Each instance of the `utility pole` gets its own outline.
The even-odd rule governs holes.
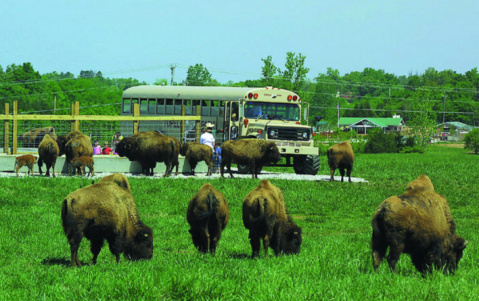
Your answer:
[[[170,85],[173,86],[174,82],[174,74],[176,66],[176,64],[172,65],[171,64],[170,70],[171,68],[171,81]]]
[[[54,97],[54,109],[53,113],[55,116],[56,112],[56,94]]]
[[[445,119],[445,107],[446,99],[447,95],[446,97],[446,93],[444,90],[443,103],[443,120],[442,122],[444,127]]]

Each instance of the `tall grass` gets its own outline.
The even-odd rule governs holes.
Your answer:
[[[84,264],[81,268],[71,268],[69,246],[61,228],[60,209],[63,198],[73,190],[90,185],[91,180],[83,178],[47,178],[41,177],[1,178],[0,203],[0,300],[63,299],[134,300],[169,299],[243,299],[250,300],[333,299],[344,300],[387,299],[472,300],[479,294],[477,283],[479,276],[477,243],[479,188],[477,184],[479,156],[468,154],[462,149],[431,147],[425,154],[396,154],[358,155],[352,176],[367,179],[367,183],[322,182],[270,180],[283,190],[289,211],[299,226],[303,227],[303,245],[300,255],[264,258],[252,259],[247,230],[243,227],[241,213],[242,200],[250,190],[257,186],[259,180],[230,178],[209,180],[213,186],[224,193],[229,204],[231,219],[221,238],[216,256],[199,254],[193,247],[186,220],[186,210],[189,200],[207,180],[164,178],[129,178],[143,222],[154,229],[155,241],[154,258],[148,261],[130,262],[123,258],[118,265],[105,244],[96,265],[91,265],[91,253],[86,239],[82,242],[79,255]],[[373,272],[370,245],[371,230],[370,221],[375,208],[388,196],[402,194],[407,183],[421,174],[429,175],[437,192],[448,198],[457,226],[458,234],[470,241],[456,274],[447,276],[436,271],[424,278],[414,268],[408,256],[403,254],[398,264],[396,273],[391,273],[384,261],[377,272]],[[328,174],[326,158],[322,158],[321,174]]]

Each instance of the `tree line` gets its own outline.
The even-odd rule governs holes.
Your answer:
[[[259,87],[270,86],[291,90],[299,94],[302,100],[310,104],[310,117],[312,122],[315,115],[320,115],[331,124],[336,124],[338,111],[340,117],[390,117],[394,114],[399,114],[408,123],[421,123],[426,119],[435,124],[451,121],[458,121],[471,125],[479,126],[479,73],[476,67],[462,74],[449,70],[438,71],[430,67],[421,74],[413,74],[397,76],[380,69],[367,68],[342,75],[337,69],[329,68],[312,79],[306,77],[310,69],[305,66],[306,56],[288,51],[284,68],[275,65],[271,56],[262,59],[261,78],[235,82],[219,83],[204,65],[198,64],[189,67],[186,79],[173,85]],[[4,69],[0,65],[0,113],[4,112],[4,103],[18,100],[20,113],[31,112],[37,114],[68,114],[72,102],[79,101],[82,107],[81,114],[119,115],[122,91],[130,87],[147,84],[132,78],[104,78],[101,72],[82,71],[76,76],[69,72],[54,72],[42,74],[34,70],[32,64],[27,62],[20,65],[11,64]],[[168,79],[159,79],[153,84],[160,85],[169,85]]]

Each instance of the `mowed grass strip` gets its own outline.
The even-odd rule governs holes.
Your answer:
[[[188,201],[207,180],[164,178],[129,178],[142,221],[154,229],[155,241],[154,258],[148,261],[131,262],[123,258],[117,265],[106,244],[99,256],[97,265],[91,265],[90,243],[85,239],[82,243],[79,254],[84,266],[77,268],[70,267],[70,250],[61,226],[60,211],[63,198],[74,190],[92,184],[90,179],[76,177],[66,178],[25,177],[0,179],[0,300],[64,299],[135,300],[166,299],[244,299],[248,300],[293,299],[334,299],[339,300],[394,299],[467,300],[474,299],[479,293],[477,282],[479,275],[478,261],[479,187],[477,183],[479,156],[468,154],[466,150],[431,146],[425,154],[358,154],[352,176],[366,179],[368,183],[355,183],[270,180],[284,191],[287,206],[296,223],[303,228],[303,245],[300,255],[264,258],[250,259],[251,249],[242,220],[242,201],[248,192],[257,186],[260,179],[219,179],[208,181],[217,189],[224,193],[229,205],[231,217],[219,243],[216,256],[199,254],[193,246],[186,217]],[[427,174],[431,179],[437,192],[448,198],[457,226],[457,233],[470,241],[455,275],[445,275],[437,271],[424,278],[414,268],[408,256],[403,254],[398,264],[396,273],[391,273],[385,259],[376,274],[372,268],[370,243],[371,237],[371,218],[377,206],[388,196],[402,194],[407,184],[421,174]],[[329,174],[326,157],[321,157],[322,163],[320,174]]]

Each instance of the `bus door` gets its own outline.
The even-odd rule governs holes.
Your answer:
[[[224,132],[225,138],[224,136],[224,141],[231,140],[237,140],[239,133],[239,101],[230,101],[225,103],[225,111]]]

